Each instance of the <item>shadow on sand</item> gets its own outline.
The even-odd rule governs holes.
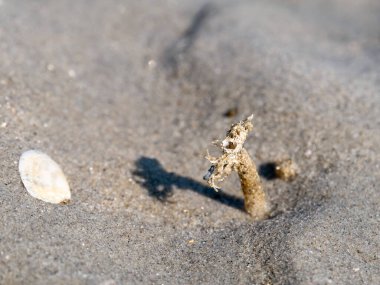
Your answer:
[[[164,64],[171,70],[174,76],[178,71],[178,67],[181,57],[189,51],[195,42],[207,20],[216,10],[216,6],[212,4],[208,3],[200,7],[198,11],[193,17],[189,25],[185,31],[165,50],[163,58],[164,60]]]
[[[243,199],[228,194],[221,191],[217,192],[213,189],[202,184],[193,179],[170,172],[166,171],[157,159],[146,157],[141,157],[135,162],[136,170],[132,173],[140,178],[138,183],[146,189],[151,197],[153,197],[162,202],[166,202],[169,197],[173,195],[174,186],[175,188],[183,190],[190,190],[226,205],[244,211],[244,203]]]
[[[276,166],[275,162],[268,162],[260,165],[258,169],[258,172],[261,177],[266,179],[267,180],[272,180],[276,179]]]

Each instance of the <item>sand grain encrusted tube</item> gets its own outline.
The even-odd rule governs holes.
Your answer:
[[[252,120],[253,116],[250,116],[245,120],[231,126],[230,130],[226,133],[226,137],[222,142],[217,141],[213,143],[222,149],[223,154],[219,158],[212,157],[208,154],[206,158],[213,164],[204,178],[210,186],[217,190],[218,188],[215,183],[217,181],[223,181],[232,171],[236,171],[239,176],[244,197],[245,210],[256,220],[259,220],[267,218],[269,212],[265,193],[262,188],[261,182],[255,166],[248,153],[243,146],[249,132],[253,130]]]

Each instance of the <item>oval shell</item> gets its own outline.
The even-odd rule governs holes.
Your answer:
[[[30,195],[36,198],[46,202],[58,204],[65,204],[69,202],[71,198],[71,194],[69,186],[65,176],[60,166],[45,153],[35,150],[28,150],[21,155],[19,163],[19,171],[23,184]]]

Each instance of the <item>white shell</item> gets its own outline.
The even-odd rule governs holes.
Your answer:
[[[71,194],[69,186],[65,176],[60,166],[47,155],[37,150],[28,150],[21,155],[19,163],[19,171],[23,184],[30,195],[36,198],[46,202],[58,204],[64,204],[70,201],[71,197]]]

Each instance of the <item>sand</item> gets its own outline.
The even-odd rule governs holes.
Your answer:
[[[379,187],[380,171],[380,36],[380,5],[377,0],[265,1],[135,1],[109,0],[52,1],[2,0],[0,7],[0,202],[0,284],[380,284],[380,191]],[[204,157],[212,139],[223,138],[228,126],[254,113],[254,130],[244,145],[259,168],[272,209],[271,219],[254,223],[243,211],[243,198],[237,177],[229,177],[218,194],[201,180],[210,165]],[[27,149],[40,149],[62,166],[71,187],[72,201],[70,205],[54,205],[32,198],[23,187],[17,170],[20,154]],[[301,170],[296,179],[289,183],[273,178],[273,161],[291,157]]]

